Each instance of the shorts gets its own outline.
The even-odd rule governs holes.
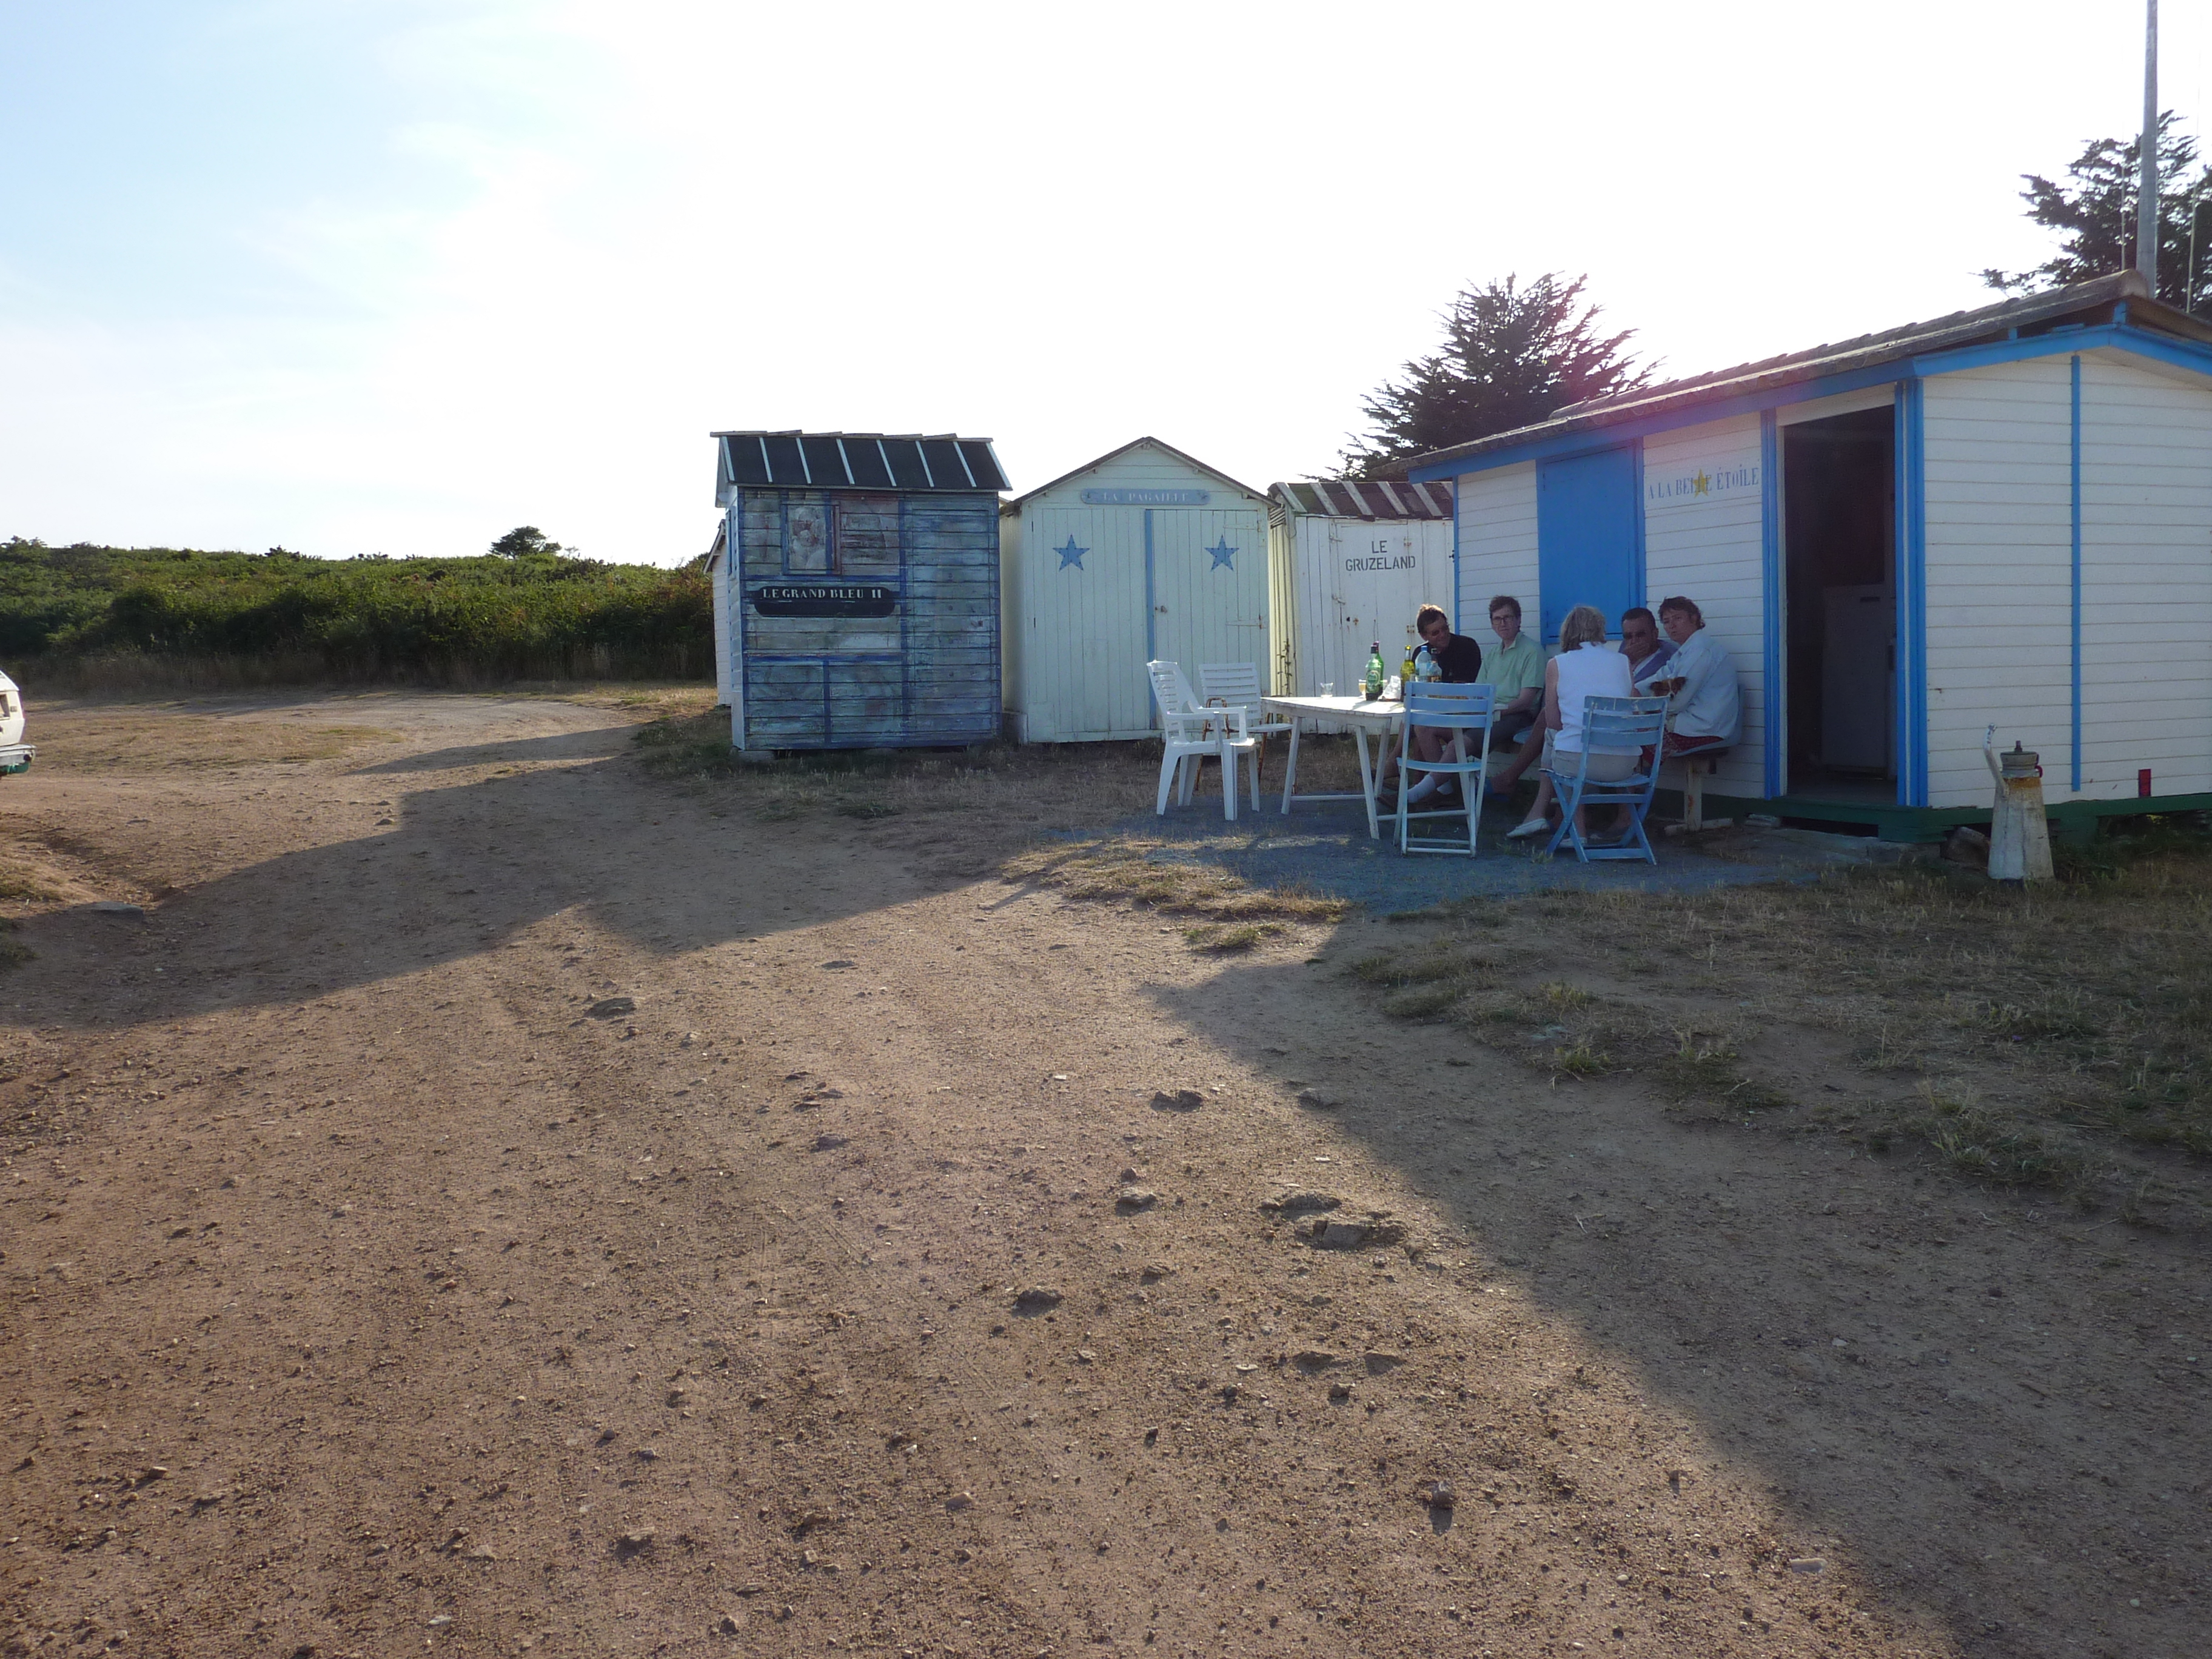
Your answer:
[[[1727,740],[1713,736],[1686,736],[1670,729],[1665,732],[1663,752],[1668,758],[1724,751],[1731,746]]]
[[[1590,752],[1584,775],[1589,781],[1604,783],[1617,781],[1634,775],[1638,769],[1639,757],[1633,753]],[[1546,734],[1541,766],[1547,771],[1568,773],[1581,765],[1576,750],[1555,756],[1555,733]]]
[[[1540,710],[1524,710],[1496,715],[1492,728],[1492,747],[1494,752],[1510,745],[1517,746],[1524,734],[1534,727],[1539,720]]]

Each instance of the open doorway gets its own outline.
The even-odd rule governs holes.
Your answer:
[[[1894,795],[1894,431],[1893,410],[1883,407],[1785,426],[1782,430],[1788,666],[1788,789],[1791,794],[1890,801]]]

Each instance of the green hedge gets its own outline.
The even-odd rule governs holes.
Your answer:
[[[713,678],[711,584],[698,566],[675,570],[556,556],[314,560],[276,549],[265,555],[161,549],[55,548],[18,538],[0,544],[0,665],[45,658],[257,659],[316,664],[331,678]]]

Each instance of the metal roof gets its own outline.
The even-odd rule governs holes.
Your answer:
[[[1297,513],[1373,520],[1449,520],[1453,513],[1452,486],[1446,481],[1413,484],[1405,480],[1352,480],[1346,479],[1279,483],[1271,486],[1269,495]]]
[[[864,489],[875,490],[1000,492],[1011,489],[988,438],[963,438],[952,434],[939,434],[747,430],[714,432],[720,443],[721,480],[747,487]]]
[[[2109,321],[2113,307],[2126,303],[2129,322],[2185,338],[2212,343],[2212,326],[2151,298],[2148,283],[2132,270],[2073,286],[1665,383],[1619,396],[1567,405],[1541,422],[1412,458],[1409,466],[1419,471],[1545,439],[1638,420],[1723,398],[1756,393],[1791,383],[1871,368],[1938,350],[2043,332],[2081,320]]]

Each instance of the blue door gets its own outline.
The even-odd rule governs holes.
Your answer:
[[[1539,464],[1538,513],[1541,643],[1556,644],[1564,617],[1575,605],[1593,605],[1605,613],[1609,633],[1616,638],[1622,611],[1644,603],[1642,518],[1637,451],[1620,448]]]

